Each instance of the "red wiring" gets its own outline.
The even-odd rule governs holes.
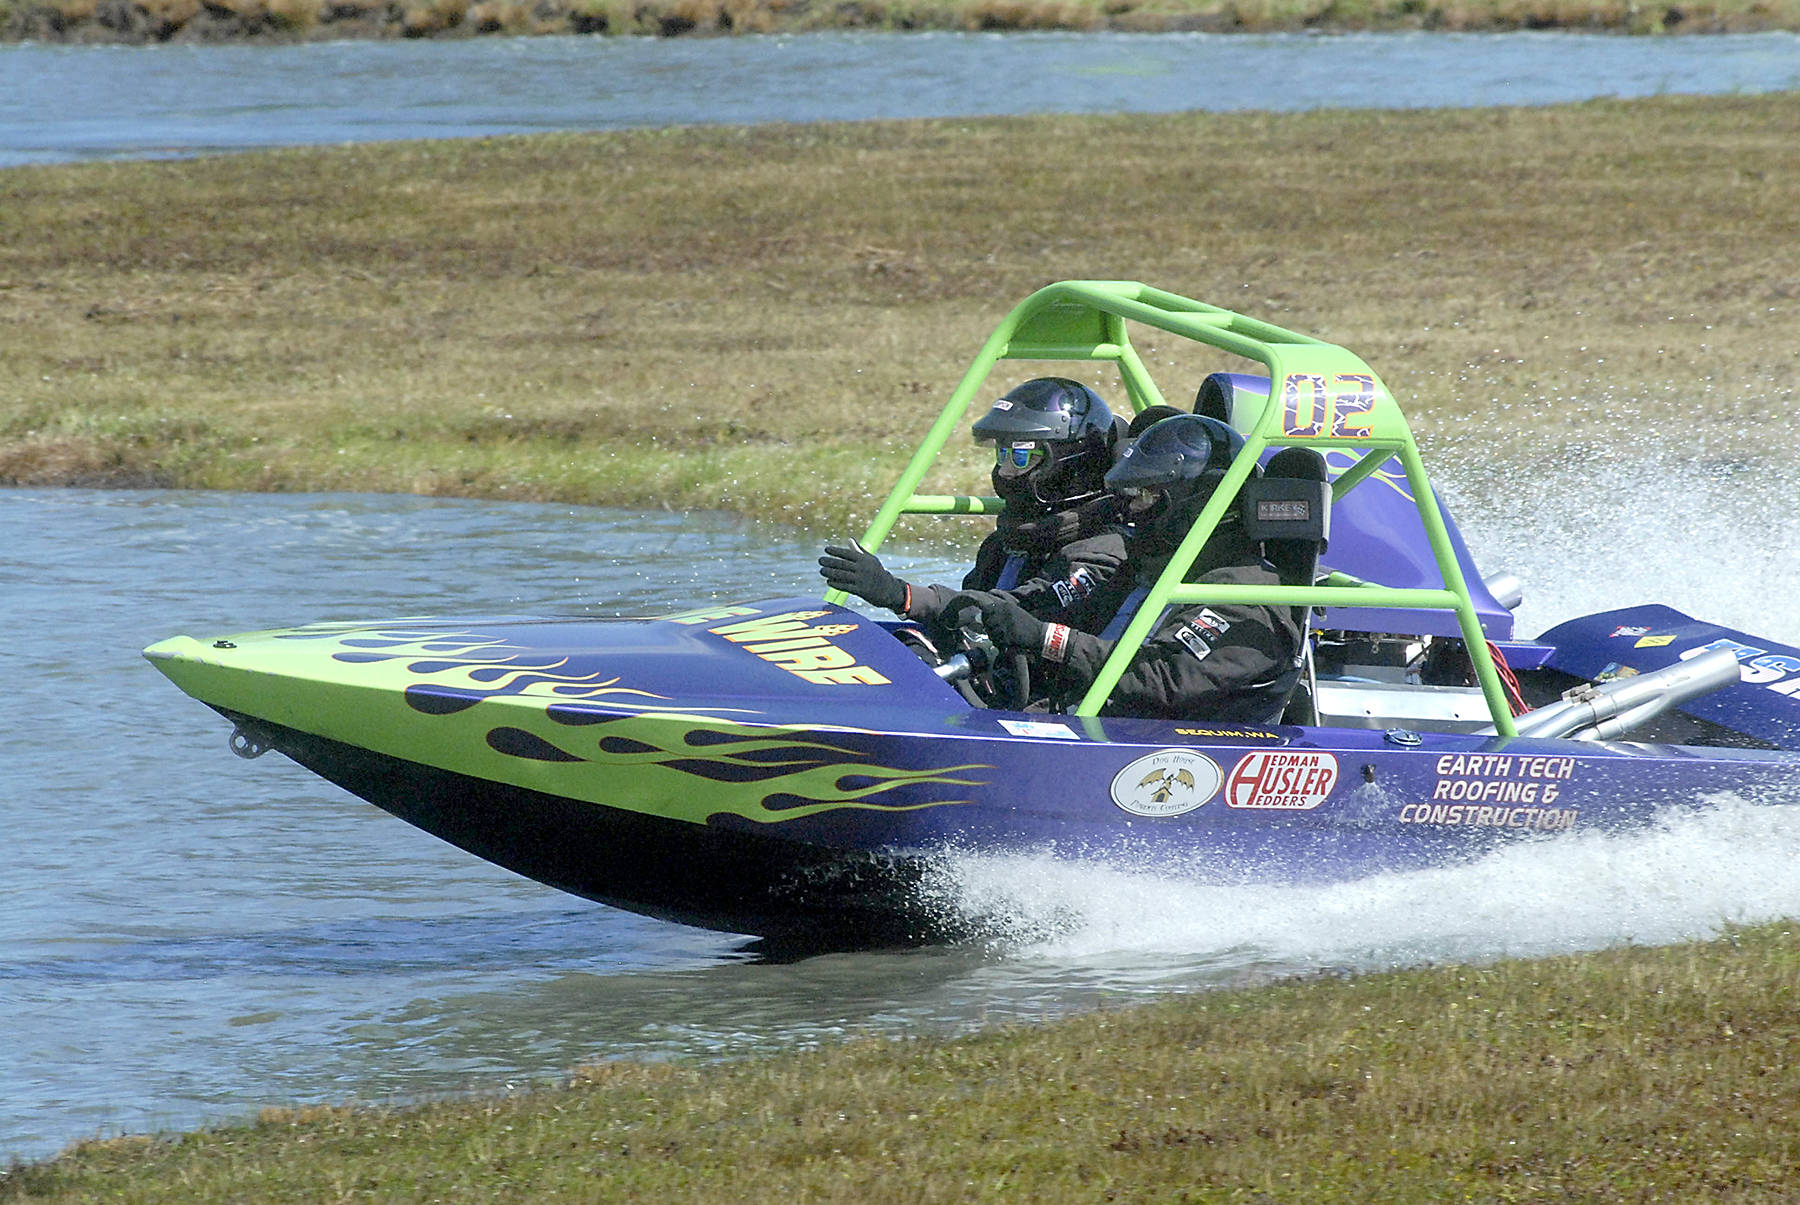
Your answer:
[[[1521,688],[1502,651],[1491,641],[1487,641],[1487,647],[1495,668],[1507,695],[1512,714],[1516,716],[1524,714],[1531,709],[1524,702]]]

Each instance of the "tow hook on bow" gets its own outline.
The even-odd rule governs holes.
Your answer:
[[[234,729],[229,738],[229,746],[235,755],[248,760],[257,758],[269,751],[269,746],[239,727]]]

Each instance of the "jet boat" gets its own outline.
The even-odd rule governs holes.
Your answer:
[[[232,748],[249,757],[274,749],[348,791],[477,856],[593,901],[690,924],[824,945],[873,945],[953,938],[968,923],[922,885],[934,861],[956,851],[1046,850],[1068,858],[1127,859],[1238,882],[1341,879],[1472,858],[1500,844],[1642,825],[1726,792],[1774,804],[1800,802],[1800,650],[1654,605],[1579,617],[1529,639],[1513,632],[1514,582],[1483,576],[1429,481],[1405,418],[1382,380],[1348,349],[1135,282],[1067,281],[1038,290],[1011,311],[988,338],[862,537],[875,550],[904,516],[992,516],[999,499],[916,492],[1000,361],[1110,363],[1135,411],[1168,402],[1130,338],[1143,330],[1184,338],[1258,371],[1216,371],[1199,381],[1193,406],[1239,428],[1247,446],[1128,625],[1093,690],[1065,712],[1029,707],[976,629],[963,629],[949,648],[912,625],[853,611],[829,593],[703,607],[646,621],[543,617],[408,619],[166,639],[144,651],[160,672],[233,723]],[[1251,599],[1302,608],[1309,619],[1306,671],[1282,722],[1258,725],[1106,715],[1109,690],[1167,605]],[[1184,584],[1181,577],[1231,507],[1259,531],[1283,584],[1265,588]],[[1324,469],[1283,477],[1295,448]]]

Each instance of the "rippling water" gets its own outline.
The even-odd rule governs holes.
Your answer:
[[[0,1155],[40,1152],[103,1128],[181,1125],[269,1100],[430,1090],[566,1065],[578,1051],[513,1014],[512,993],[535,997],[567,973],[617,975],[730,961],[736,941],[590,907],[497,870],[337,794],[281,758],[249,764],[224,754],[221,723],[162,684],[133,650],[166,633],[397,613],[598,608],[612,613],[654,612],[720,585],[765,596],[788,588],[811,549],[760,537],[752,526],[710,516],[646,515],[372,497],[283,497],[70,491],[0,493],[0,606],[15,674],[0,710],[0,796],[9,862],[0,882],[0,1043]]]
[[[814,542],[724,517],[390,497],[20,491],[0,493],[0,611],[13,675],[0,704],[0,820],[9,858],[0,881],[0,1158],[42,1156],[79,1137],[236,1119],[267,1103],[393,1099],[538,1082],[594,1058],[739,1054],[861,1033],[947,1032],[1270,975],[1581,949],[1707,935],[1724,922],[1800,913],[1800,810],[1736,801],[1631,838],[1586,835],[1467,866],[1320,888],[1260,890],[1197,885],[1157,867],[1074,867],[1045,859],[968,857],[944,868],[939,889],[969,910],[1012,918],[1018,936],[979,947],[762,962],[744,939],[660,923],[571,898],[477,861],[274,757],[246,763],[227,753],[225,723],[176,691],[137,655],[163,635],[402,614],[510,611],[658,612],[702,599],[776,596],[812,588]],[[1624,458],[1569,482],[1517,480],[1456,502],[1479,557],[1528,581],[1527,631],[1582,610],[1646,600],[1640,576],[1592,572],[1597,547],[1611,563],[1666,566],[1652,598],[1794,643],[1800,636],[1800,524],[1776,483],[1744,473],[1635,464]],[[1596,487],[1635,498],[1632,514],[1582,521]],[[898,568],[942,580],[956,560],[899,557]],[[1751,530],[1732,520],[1748,506],[1766,520]]]
[[[162,156],[274,146],[688,124],[788,122],[1009,114],[1394,108],[1529,105],[1671,93],[1753,93],[1800,88],[1800,38],[1788,33],[1650,38],[1558,33],[1337,35],[822,33],[713,39],[499,38],[265,46],[0,46],[0,165],[101,158]]]

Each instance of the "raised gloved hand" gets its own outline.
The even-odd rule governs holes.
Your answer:
[[[907,584],[884,568],[878,557],[853,540],[849,547],[828,545],[819,561],[821,574],[831,588],[842,590],[875,605],[904,615],[909,596]]]
[[[1042,652],[1047,623],[1030,614],[1010,596],[993,592],[966,591],[953,597],[944,612],[948,615],[956,615],[970,607],[978,608],[986,634],[998,649],[1023,651],[1035,655]]]

